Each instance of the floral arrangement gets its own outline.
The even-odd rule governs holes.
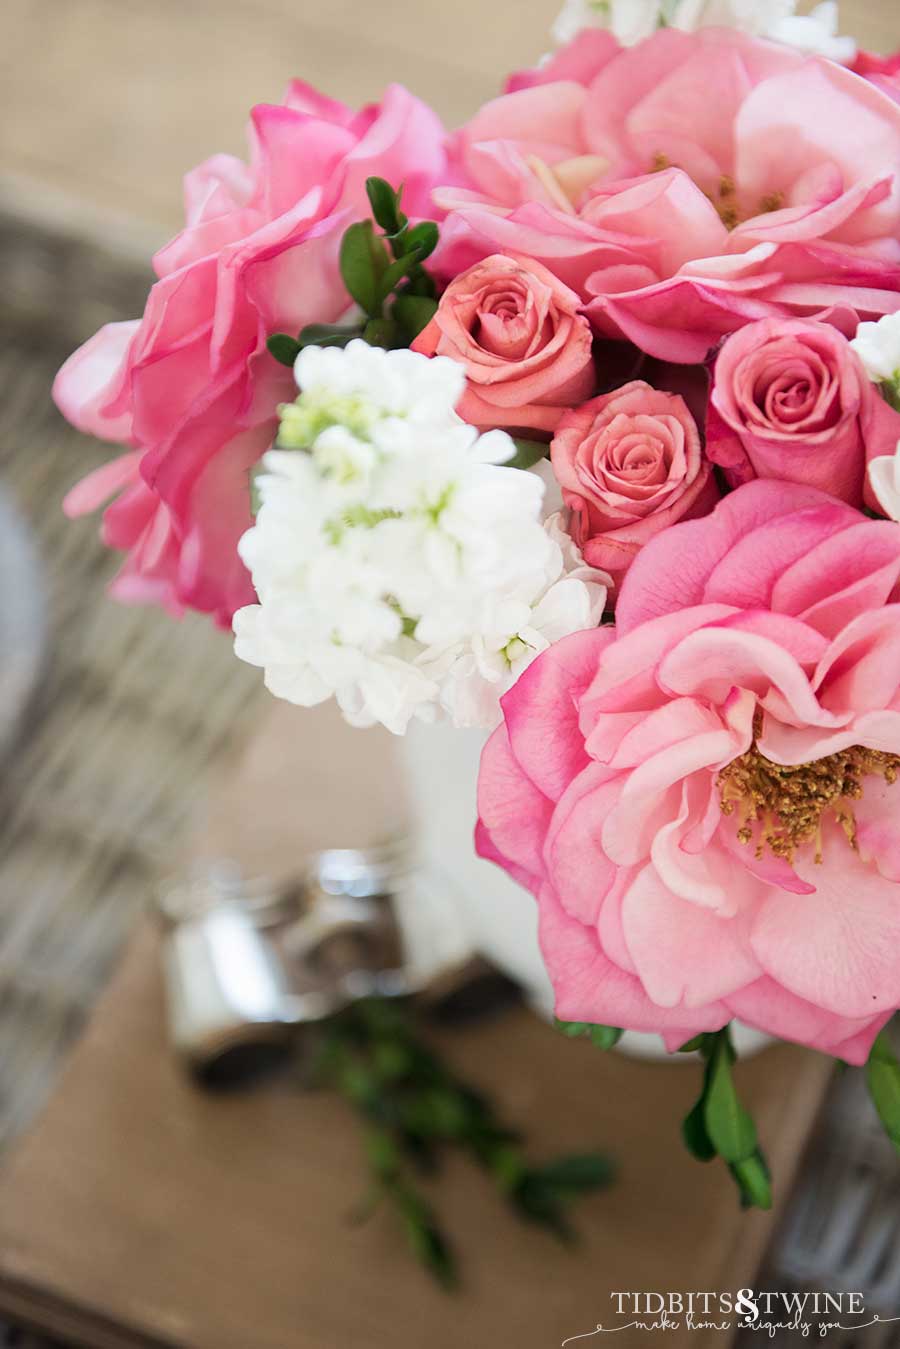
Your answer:
[[[900,1003],[900,57],[876,58],[839,35],[835,4],[800,17],[789,0],[569,0],[555,30],[563,45],[450,135],[427,106],[398,86],[358,113],[296,82],[282,104],[253,110],[250,165],[218,154],[186,177],[186,228],[154,258],[157,279],[141,319],[104,328],[64,365],[54,389],[60,408],[80,428],[129,448],[70,492],[72,515],[104,504],[103,538],[128,556],[113,588],[117,597],[212,613],[276,695],[306,707],[335,696],[349,721],[403,732],[413,718],[494,729],[481,761],[477,846],[536,895],[544,954],[565,1030],[610,1046],[623,1028],[652,1031],[705,1059],[703,1090],[684,1135],[697,1157],[725,1159],[747,1203],[768,1206],[771,1185],[752,1121],[735,1095],[731,1020],[867,1067],[874,1102],[900,1147],[900,1070],[882,1030]]]

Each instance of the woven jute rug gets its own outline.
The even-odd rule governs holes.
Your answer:
[[[16,1137],[43,1102],[64,1056],[126,936],[163,874],[172,868],[210,760],[245,735],[260,704],[259,680],[233,657],[228,637],[199,617],[176,623],[162,613],[114,605],[103,592],[118,563],[98,542],[96,519],[67,523],[59,507],[67,488],[116,450],[86,439],[68,427],[50,402],[50,384],[60,361],[102,323],[140,313],[151,277],[140,265],[97,247],[0,215],[0,486],[30,524],[43,572],[49,622],[47,657],[42,680],[10,756],[0,765],[0,1153]]]

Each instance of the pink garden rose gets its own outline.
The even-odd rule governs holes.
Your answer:
[[[895,102],[900,103],[900,51],[886,57],[860,50],[852,67],[854,71],[870,81]]]
[[[543,653],[502,700],[505,719],[485,748],[480,775],[478,847],[533,891],[539,903],[541,941],[561,1018],[660,1032],[671,1049],[736,1017],[762,1030],[861,1063],[876,1034],[900,1003],[900,608],[900,530],[891,522],[869,520],[845,504],[806,486],[758,481],[740,488],[703,519],[674,526],[645,547],[624,580],[616,624],[571,636]]]
[[[669,29],[623,51],[584,32],[545,72],[515,79],[515,91],[488,104],[457,134],[452,152],[459,186],[438,190],[437,201],[451,213],[443,228],[439,263],[449,276],[487,254],[513,248],[541,261],[582,296],[592,322],[601,335],[627,338],[655,357],[688,363],[701,361],[721,337],[752,320],[779,315],[814,315],[847,305],[863,318],[900,309],[900,108],[871,83],[836,64],[734,31],[709,28],[693,34]]]
[[[433,319],[413,343],[413,349],[429,356],[446,355],[465,365],[468,387],[456,411],[474,426],[546,433],[554,430],[566,409],[588,397],[596,385],[590,324],[578,313],[579,298],[543,266],[523,257],[492,255],[449,283]]]
[[[565,414],[551,444],[552,465],[570,515],[569,531],[589,565],[605,571],[618,583],[641,548],[660,531],[679,520],[709,513],[719,497],[709,463],[705,460],[697,426],[684,400],[678,395],[657,390],[642,381],[634,381],[613,392],[602,395]]]
[[[434,113],[399,86],[389,88],[382,103],[357,113],[298,82],[291,85],[283,106],[259,106],[252,113],[250,166],[228,155],[217,155],[187,175],[185,182],[186,228],[153,260],[157,277],[141,320],[106,326],[67,361],[54,382],[54,397],[63,414],[83,431],[130,446],[130,451],[80,484],[67,499],[71,514],[93,510],[118,492],[104,516],[103,539],[129,555],[112,589],[123,599],[156,601],[178,614],[187,606],[211,612],[225,626],[235,610],[255,598],[250,580],[237,554],[237,541],[251,523],[247,472],[273,440],[277,404],[296,393],[290,371],[278,365],[264,347],[270,333],[338,319],[350,303],[339,274],[337,249],[348,223],[369,214],[364,179],[373,174],[404,185],[404,205],[410,216],[429,213],[431,187],[445,172],[444,132]]]
[[[746,326],[726,340],[717,358],[707,428],[707,452],[712,460],[723,467],[733,485],[760,476],[809,484],[859,507],[863,501],[867,459],[892,453],[900,437],[900,415],[880,397],[847,338],[832,325],[811,320],[763,320]]]

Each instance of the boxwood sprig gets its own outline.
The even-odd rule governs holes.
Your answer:
[[[371,176],[365,186],[373,217],[352,223],[342,236],[339,253],[340,273],[349,296],[361,310],[360,320],[344,324],[309,324],[296,337],[286,333],[273,333],[266,342],[271,356],[282,364],[292,367],[301,350],[307,345],[344,346],[356,337],[386,349],[410,346],[435,313],[437,306],[436,284],[423,265],[439,243],[439,231],[436,222],[424,220],[412,225],[401,209],[402,188],[395,190],[386,180]]]

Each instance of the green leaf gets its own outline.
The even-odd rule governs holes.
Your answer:
[[[374,176],[367,179],[365,185],[374,218],[378,225],[389,235],[397,234],[405,225],[405,218],[399,210],[402,192],[394,190],[386,180]]]
[[[422,221],[405,232],[403,243],[405,251],[409,253],[416,251],[420,262],[433,253],[439,241],[439,230],[437,224],[432,221]]]
[[[718,1153],[729,1163],[738,1164],[753,1156],[757,1147],[757,1132],[752,1118],[739,1101],[732,1078],[730,1038],[727,1029],[718,1035],[710,1062],[709,1077],[704,1096],[704,1121],[709,1138]]]
[[[611,1050],[616,1045],[623,1035],[623,1030],[616,1027],[592,1025],[589,1032],[589,1037],[593,1046],[598,1049],[605,1051]]]
[[[460,1283],[455,1258],[448,1242],[436,1224],[430,1222],[422,1224],[411,1221],[407,1222],[407,1234],[412,1249],[429,1271],[447,1291],[454,1291]]]
[[[708,1037],[704,1032],[694,1037],[679,1048],[678,1053],[705,1052]]]
[[[900,1066],[890,1046],[886,1035],[883,1031],[873,1044],[866,1070],[869,1092],[887,1135],[896,1148],[900,1151]]]
[[[596,1048],[608,1050],[614,1047],[624,1033],[620,1028],[604,1026],[592,1023],[574,1022],[566,1022],[554,1017],[554,1026],[557,1030],[568,1038],[575,1038],[588,1037]]]
[[[399,1166],[399,1154],[391,1136],[383,1132],[372,1130],[366,1140],[366,1148],[370,1164],[376,1175],[383,1178],[395,1175]]]
[[[535,1223],[546,1227],[565,1240],[572,1240],[573,1233],[565,1218],[563,1197],[557,1188],[545,1180],[542,1172],[528,1170],[510,1196],[511,1202],[520,1215]]]
[[[300,348],[312,345],[321,346],[332,346],[345,347],[350,340],[361,336],[361,327],[357,325],[351,326],[345,326],[326,324],[311,324],[304,327],[299,335],[298,344]]]
[[[392,315],[398,324],[406,345],[410,345],[431,320],[438,309],[437,301],[425,296],[414,295],[405,291],[398,295],[392,307]]]
[[[285,333],[276,333],[268,337],[266,344],[269,352],[275,360],[288,367],[292,367],[301,349],[301,343],[296,339]]]
[[[880,386],[880,390],[884,398],[894,410],[900,412],[900,371],[897,371],[889,381],[882,382]]]
[[[388,297],[402,279],[415,270],[419,264],[419,257],[417,253],[413,252],[406,254],[387,266],[381,277],[379,285],[380,297],[382,301]]]
[[[715,1146],[709,1136],[705,1121],[705,1092],[682,1122],[682,1138],[689,1152],[698,1160],[704,1162],[711,1161],[717,1155]]]
[[[610,1184],[615,1174],[615,1168],[609,1159],[601,1154],[594,1153],[564,1157],[537,1169],[537,1174],[542,1181],[559,1190],[575,1194],[592,1191],[603,1188]]]
[[[587,1035],[591,1028],[589,1023],[577,1022],[569,1022],[554,1018],[554,1028],[568,1038],[576,1038]]]
[[[382,303],[380,288],[381,279],[388,265],[388,256],[381,240],[375,235],[371,219],[354,223],[345,231],[340,248],[340,271],[348,293],[371,318],[381,317]]]
[[[370,345],[383,348],[387,350],[393,349],[396,345],[397,334],[397,326],[391,319],[373,318],[366,324],[362,335],[364,340]]]
[[[758,1148],[751,1156],[738,1163],[729,1164],[729,1169],[739,1188],[742,1206],[748,1208],[771,1209],[773,1200],[770,1172],[764,1156]]]
[[[514,438],[514,443],[516,447],[516,453],[511,459],[507,460],[503,466],[527,470],[549,455],[549,445],[545,442]]]

